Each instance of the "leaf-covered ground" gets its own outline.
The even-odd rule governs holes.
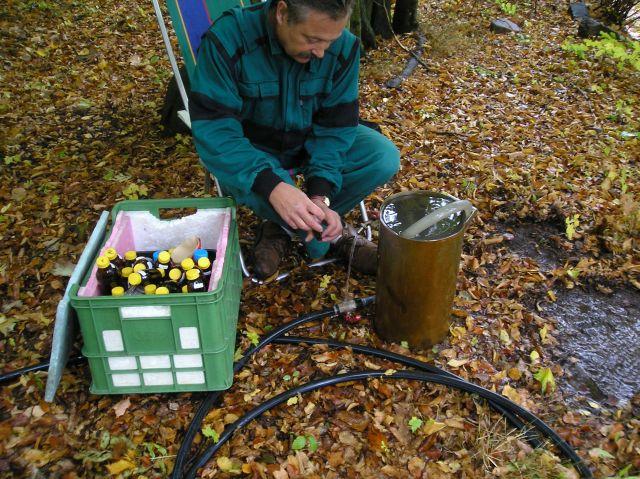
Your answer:
[[[521,3],[512,18],[523,26],[523,34],[500,36],[488,32],[489,20],[503,14],[494,2],[433,2],[420,4],[421,27],[428,39],[424,58],[430,70],[421,67],[397,90],[384,89],[384,82],[401,71],[407,54],[391,40],[363,60],[361,98],[363,116],[378,123],[402,151],[402,169],[393,182],[367,199],[372,212],[390,193],[411,189],[441,190],[472,201],[480,215],[467,232],[450,337],[432,350],[418,351],[380,341],[372,332],[370,311],[357,326],[327,320],[304,333],[386,348],[425,359],[509,397],[545,419],[589,462],[597,477],[637,473],[640,468],[639,400],[615,408],[577,397],[570,404],[562,394],[564,375],[550,351],[562,338],[537,306],[565,288],[588,286],[606,291],[624,284],[640,288],[640,194],[638,129],[639,75],[603,59],[577,59],[559,47],[577,29],[560,1]],[[158,112],[170,73],[150,2],[15,0],[0,5],[1,119],[0,297],[0,366],[4,372],[48,360],[55,310],[71,271],[101,211],[128,197],[170,198],[202,195],[203,175],[189,137],[161,138]],[[203,477],[398,477],[573,477],[553,453],[533,451],[478,399],[443,388],[405,382],[376,381],[326,389],[273,410],[237,434],[202,472]],[[87,366],[68,368],[53,404],[43,402],[45,373],[31,373],[2,388],[0,415],[0,476],[33,478],[165,477],[201,394],[92,396]],[[343,351],[279,346],[268,348],[239,375],[220,408],[213,410],[205,422],[209,436],[270,396],[310,379],[348,369],[399,367]],[[302,265],[282,284],[244,286],[239,325],[240,344],[301,313],[323,308],[342,296],[346,273],[339,266],[311,272]],[[513,254],[508,245],[513,227],[530,222],[545,222],[564,266],[547,272],[533,259]],[[355,275],[349,282],[349,293],[360,296],[375,293],[375,280]],[[244,210],[241,215],[242,240],[248,244],[255,219]],[[542,392],[541,381],[553,379],[561,387]],[[401,41],[411,48],[415,39],[406,36]]]

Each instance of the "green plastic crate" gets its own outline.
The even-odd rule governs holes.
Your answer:
[[[234,201],[229,198],[207,198],[202,199],[150,200],[124,201],[115,205],[111,213],[112,224],[120,211],[147,211],[159,218],[161,210],[187,208],[206,209],[231,208],[231,218],[222,274],[215,290],[209,292],[165,295],[142,295],[118,297],[106,296],[78,296],[78,291],[90,279],[91,267],[80,283],[71,286],[70,301],[77,313],[84,344],[82,352],[88,359],[92,377],[91,393],[98,394],[147,393],[220,390],[230,388],[233,377],[233,359],[242,280],[239,258],[239,246]]]

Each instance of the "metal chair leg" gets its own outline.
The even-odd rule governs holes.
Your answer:
[[[207,169],[206,168],[204,169],[205,173],[204,188],[204,193],[205,195],[210,193],[211,188],[212,184],[211,175]]]
[[[366,224],[365,231],[365,235],[367,240],[371,241],[372,239],[372,230],[370,224],[368,224],[369,219],[364,201],[361,201],[359,205],[363,224]]]

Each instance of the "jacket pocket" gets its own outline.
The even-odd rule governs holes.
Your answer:
[[[250,119],[262,124],[271,124],[278,111],[279,105],[280,85],[278,81],[268,81],[264,82],[256,82],[252,83],[242,82],[238,82],[238,90],[243,102],[242,115],[244,119]]]

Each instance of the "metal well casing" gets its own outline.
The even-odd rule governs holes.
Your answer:
[[[403,238],[388,227],[383,220],[381,214],[378,257],[375,328],[378,335],[383,339],[396,342],[407,341],[411,346],[425,348],[440,342],[448,333],[451,310],[455,293],[464,231],[473,215],[466,219],[457,232],[445,238],[433,240],[417,240]],[[389,203],[404,195],[427,195],[449,198],[456,202],[456,197],[441,193],[426,191],[410,191],[396,194],[386,199],[380,210],[382,214]]]

